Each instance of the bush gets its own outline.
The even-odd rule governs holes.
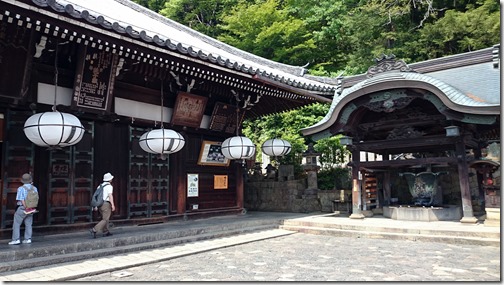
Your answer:
[[[336,168],[323,169],[318,172],[317,180],[318,188],[322,190],[343,189],[351,189],[351,175],[350,169],[346,168],[334,167]]]

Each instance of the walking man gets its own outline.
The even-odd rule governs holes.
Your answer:
[[[93,238],[96,238],[96,234],[101,231],[104,237],[113,235],[109,230],[109,221],[111,214],[115,209],[115,206],[113,196],[113,187],[111,184],[111,182],[114,177],[110,173],[106,173],[103,177],[103,198],[104,202],[102,206],[98,207],[102,217],[102,220],[92,228],[91,227],[90,232]]]
[[[21,243],[20,238],[20,227],[24,220],[25,227],[23,244],[31,244],[32,233],[33,213],[25,213],[25,209],[27,208],[26,201],[28,195],[28,191],[32,189],[38,193],[38,189],[32,184],[33,180],[31,174],[26,173],[21,176],[21,182],[24,184],[18,188],[16,197],[17,205],[16,210],[14,214],[14,218],[12,232],[12,240],[7,244],[12,245],[18,245]]]

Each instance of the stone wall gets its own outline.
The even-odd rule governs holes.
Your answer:
[[[352,191],[348,190],[320,190],[316,191],[307,189],[307,184],[306,179],[282,181],[276,181],[265,179],[260,181],[249,181],[245,183],[244,206],[247,210],[266,211],[299,212],[297,213],[322,212],[332,212],[332,201],[335,200],[346,202],[346,197]],[[346,204],[339,206],[346,211]]]
[[[320,211],[321,205],[316,193],[309,193],[304,190],[307,188],[305,179],[298,180],[274,181],[265,179],[261,181],[250,181],[245,183],[244,206],[247,210],[268,211],[296,212],[303,213],[315,212]]]

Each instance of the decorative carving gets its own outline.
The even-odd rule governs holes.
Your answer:
[[[426,134],[425,133],[425,132],[415,130],[413,127],[407,126],[401,126],[395,128],[391,131],[390,131],[388,136],[387,137],[388,140],[395,139],[413,138],[420,137]]]
[[[411,101],[416,98],[410,97],[403,97],[401,98],[391,98],[384,101],[380,101],[370,102],[364,105],[364,106],[370,110],[377,112],[383,112],[390,113],[396,110],[404,108],[409,105]]]
[[[382,54],[381,58],[376,58],[375,61],[376,65],[369,67],[366,76],[370,78],[380,73],[392,71],[405,72],[416,72],[408,66],[403,60],[397,60],[394,54],[388,55]]]

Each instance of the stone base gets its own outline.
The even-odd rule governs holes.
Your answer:
[[[349,218],[354,219],[363,219],[366,217],[362,214],[360,213],[356,214],[358,213],[352,213],[349,217]]]
[[[374,213],[372,210],[362,210],[361,213],[366,217],[373,217]]]
[[[459,221],[462,223],[470,223],[474,224],[478,222],[478,219],[475,217],[464,217]]]
[[[500,208],[486,208],[486,218],[484,222],[484,225],[487,226],[500,227]]]
[[[421,221],[454,221],[462,219],[462,211],[460,207],[451,205],[449,205],[442,207],[411,207],[383,206],[383,216],[387,218],[398,220]]]

